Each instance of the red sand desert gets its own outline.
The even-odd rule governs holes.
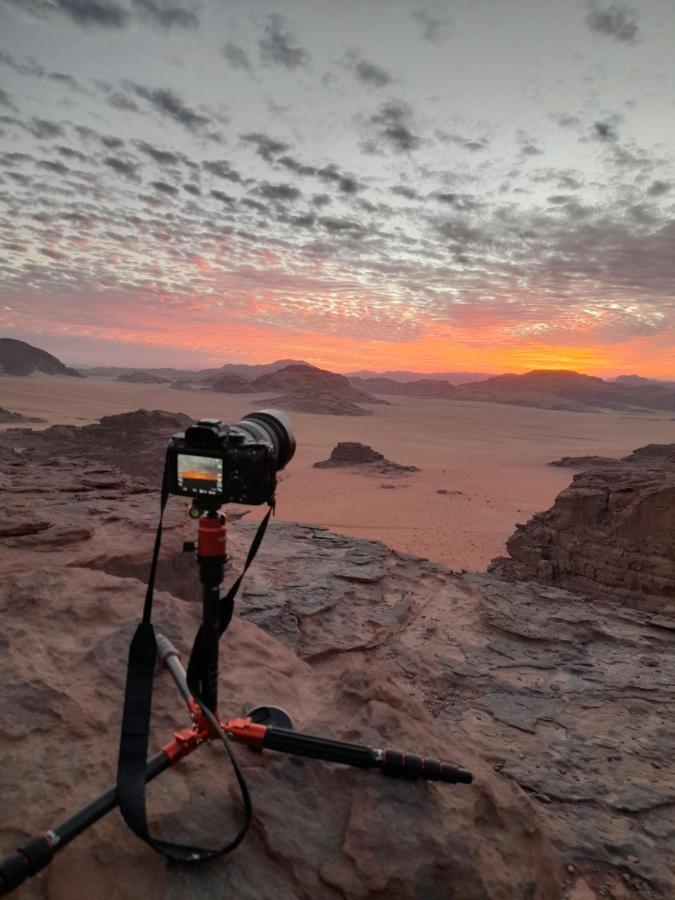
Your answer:
[[[550,506],[557,494],[571,481],[572,471],[547,465],[562,456],[600,455],[620,457],[649,442],[666,443],[674,440],[675,426],[670,413],[573,413],[487,403],[389,398],[390,406],[375,406],[372,417],[290,414],[299,447],[279,486],[277,516],[280,520],[323,525],[339,533],[382,541],[395,549],[436,560],[456,569],[482,570],[493,557],[503,554],[515,524]],[[225,395],[210,391],[176,391],[164,385],[126,384],[100,376],[80,380],[54,376],[0,378],[0,406],[46,420],[48,424],[87,424],[107,415],[142,408],[184,412],[194,417],[217,417],[229,423],[261,406],[267,395]],[[364,474],[348,469],[315,469],[313,463],[327,458],[338,441],[356,441],[367,444],[397,463],[417,466],[421,471],[402,476]],[[249,515],[256,517],[262,512],[255,508]],[[158,459],[158,485],[162,462]]]

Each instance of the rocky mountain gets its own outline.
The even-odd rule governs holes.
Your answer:
[[[366,389],[371,392],[379,394],[417,397],[421,399],[430,399],[439,398],[452,399],[455,394],[455,388],[448,381],[442,380],[423,379],[405,382],[401,382],[393,379],[382,377],[364,379],[358,377],[350,376],[349,380],[352,385],[361,390]]]
[[[23,341],[7,338],[0,338],[0,374],[19,376],[25,376],[38,372],[51,375],[62,375],[76,377],[83,377],[80,372],[67,367],[54,356]]]
[[[559,494],[552,508],[536,515],[525,524],[520,525],[507,543],[509,557],[494,560],[489,571],[518,580],[533,579],[585,593],[613,604],[675,615],[675,444],[667,445],[647,445],[621,460],[606,462],[600,460],[590,468],[575,475],[571,486]]]
[[[291,359],[281,359],[268,364],[226,364],[219,368],[205,369],[198,373],[198,379],[209,382],[229,376],[238,376],[250,382],[257,378],[277,371],[292,365],[308,366],[307,362]]]
[[[450,382],[453,386],[469,382],[474,382],[490,377],[484,373],[470,372],[454,372],[422,373],[405,370],[397,370],[378,372],[370,370],[359,370],[344,373],[350,380],[357,379],[364,379],[375,380],[379,379],[404,383],[408,382],[437,380]]]
[[[382,378],[370,379],[350,378],[355,387],[377,393],[424,398],[444,398],[454,400],[482,401],[569,411],[585,412],[603,409],[627,410],[646,409],[675,411],[675,390],[658,383],[610,381],[565,370],[537,370],[521,375],[502,375],[475,382],[452,385],[448,382],[425,379],[404,383]]]
[[[168,379],[162,376],[157,375],[145,370],[136,370],[129,373],[119,375],[115,380],[119,382],[149,384],[166,384],[170,383]]]
[[[675,392],[658,385],[628,385],[621,383],[604,381],[600,378],[563,370],[536,370],[523,375],[502,375],[479,382],[460,386],[455,393],[456,399],[481,400],[547,408],[585,411],[603,408],[622,410],[637,408],[646,408],[658,410],[675,410]]]
[[[257,391],[280,390],[287,392],[292,392],[310,389],[322,389],[357,402],[381,402],[366,392],[353,387],[345,376],[305,364],[292,364],[274,372],[263,375],[253,380],[252,385]]]
[[[252,386],[250,381],[241,375],[230,373],[220,376],[209,382],[211,389],[217,391],[225,393],[246,393],[255,392],[256,389]]]
[[[613,380],[618,383],[630,385],[659,385],[671,389],[675,389],[675,381],[670,380],[646,378],[635,374],[618,376]]]
[[[252,833],[233,855],[204,866],[171,867],[130,834],[117,814],[110,814],[57,855],[54,862],[21,892],[23,898],[89,900],[92,889],[112,900],[234,896],[241,900],[363,900],[367,898],[493,900],[665,900],[672,896],[675,685],[672,616],[535,582],[510,582],[492,574],[460,573],[385,546],[275,519],[237,599],[237,614],[221,645],[221,714],[238,715],[263,702],[286,707],[301,731],[452,760],[475,774],[472,786],[398,782],[370,772],[265,751],[260,755],[235,747],[251,789],[255,814]],[[100,425],[35,433],[17,429],[0,433],[0,537],[1,693],[0,848],[8,853],[26,836],[61,820],[113,782],[128,642],[140,617],[159,504],[160,449],[185,416],[141,411],[103,419]],[[200,843],[234,834],[239,821],[238,793],[223,753],[203,748],[154,781],[149,793],[153,832]],[[183,501],[173,497],[166,513],[155,622],[185,654],[199,622],[200,592],[194,559],[181,548],[196,535]],[[157,677],[152,748],[159,746],[186,722],[186,714],[167,675]],[[238,521],[229,526],[227,584],[240,572],[256,525]],[[637,456],[659,458],[654,448]]]

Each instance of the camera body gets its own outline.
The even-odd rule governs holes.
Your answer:
[[[191,498],[214,505],[233,503],[257,505],[272,501],[276,486],[277,459],[274,443],[262,428],[249,428],[245,419],[233,425],[225,425],[217,419],[202,419],[195,425],[171,437],[167,452],[167,464],[170,493]]]

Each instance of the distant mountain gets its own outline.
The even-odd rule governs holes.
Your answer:
[[[38,372],[51,375],[62,375],[74,377],[84,377],[81,373],[71,368],[66,367],[62,362],[52,355],[23,341],[7,338],[0,338],[0,374],[19,376],[25,376]]]
[[[309,364],[303,361],[287,359],[283,359],[267,364],[257,364],[253,365],[239,364],[226,364],[219,368],[205,369],[197,373],[199,380],[206,381],[212,381],[228,375],[232,375],[239,376],[251,381],[261,376],[274,372],[292,365],[297,365],[308,366]]]
[[[675,391],[658,384],[639,384],[605,381],[600,378],[566,370],[536,370],[522,375],[504,375],[456,387],[454,398],[460,400],[477,400],[573,411],[587,411],[600,408],[620,410],[643,408],[658,410],[675,410]]]
[[[490,377],[486,374],[475,372],[457,372],[423,373],[401,370],[377,372],[368,369],[344,373],[350,380],[355,379],[384,379],[397,382],[438,381],[447,381],[454,385],[481,380]]]
[[[130,375],[136,373],[145,373],[165,379],[169,381],[178,380],[196,380],[197,376],[197,372],[193,370],[185,370],[168,367],[155,368],[129,367],[105,366],[98,366],[94,367],[82,367],[87,375],[98,376],[111,376],[115,377],[123,375]]]
[[[365,403],[381,403],[386,401],[379,400],[371,394],[353,387],[345,376],[302,363],[295,363],[277,371],[262,375],[251,382],[251,389],[257,391],[278,391],[283,393],[283,399],[288,409],[310,409],[318,411],[318,407],[324,407],[332,412],[339,404],[334,401],[348,401],[352,404]],[[349,415],[360,414],[353,411],[344,413]]]
[[[119,382],[150,384],[165,384],[170,383],[168,379],[144,370],[135,370],[130,373],[119,375],[115,380]]]
[[[379,394],[406,396],[412,396],[424,399],[444,398],[448,399],[454,396],[455,388],[449,381],[444,380],[422,379],[405,382],[400,382],[393,379],[382,377],[364,379],[359,377],[350,376],[349,381],[356,388],[373,392]]]
[[[620,383],[630,385],[660,385],[671,389],[675,389],[675,381],[662,380],[658,379],[647,378],[634,374],[629,375],[621,375],[611,380]]]
[[[632,410],[636,409],[675,410],[675,389],[662,384],[646,381],[609,381],[567,370],[537,370],[521,375],[501,375],[474,382],[453,386],[449,382],[424,379],[404,383],[385,378],[363,379],[351,376],[350,380],[354,387],[380,394],[418,397],[422,399],[444,398],[451,400],[466,400],[492,402],[551,409],[585,412],[600,409]]]

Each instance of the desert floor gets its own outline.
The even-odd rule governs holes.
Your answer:
[[[550,506],[558,493],[572,480],[572,471],[548,466],[549,462],[562,456],[595,455],[621,456],[644,444],[675,442],[675,422],[670,414],[655,413],[633,416],[610,412],[586,414],[544,410],[485,403],[397,398],[390,398],[391,406],[373,406],[375,414],[368,417],[341,417],[291,413],[291,421],[298,445],[297,453],[283,474],[277,495],[277,519],[322,525],[340,533],[379,540],[398,550],[439,561],[455,569],[483,570],[492,557],[505,553],[505,543],[517,523]],[[229,395],[212,392],[180,392],[164,386],[126,384],[98,376],[80,380],[64,376],[0,377],[0,407],[46,419],[49,424],[86,424],[106,415],[143,408],[180,411],[194,417],[215,417],[231,423],[246,413],[269,406],[266,395]],[[327,458],[337,441],[357,441],[368,444],[394,462],[417,465],[421,471],[407,476],[373,476],[340,469],[314,469],[312,463]],[[256,507],[249,516],[256,519],[262,511]],[[438,488],[462,494],[437,494]],[[396,485],[396,489],[382,489],[383,484]],[[161,478],[159,459],[157,481]]]

